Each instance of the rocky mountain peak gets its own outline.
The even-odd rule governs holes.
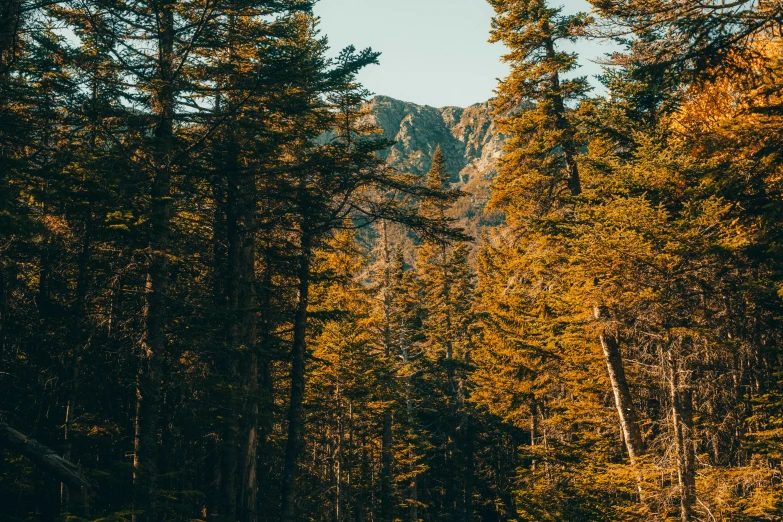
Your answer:
[[[453,182],[460,185],[467,184],[476,176],[491,178],[494,174],[495,165],[502,151],[504,138],[498,131],[488,102],[476,104],[466,108],[454,107],[438,108],[401,101],[385,96],[377,96],[370,103],[370,112],[375,124],[382,128],[386,138],[396,142],[385,154],[390,164],[408,172],[425,174],[431,166],[431,157],[436,147],[440,145],[451,173]]]
[[[440,146],[450,173],[453,186],[470,194],[455,210],[460,218],[464,218],[475,226],[476,219],[481,215],[489,195],[489,183],[496,173],[496,166],[506,139],[499,131],[489,102],[472,105],[466,108],[454,107],[438,108],[401,101],[385,96],[377,96],[368,104],[371,121],[383,130],[384,137],[396,143],[383,154],[390,165],[402,171],[423,175],[431,168],[431,158],[436,148]]]

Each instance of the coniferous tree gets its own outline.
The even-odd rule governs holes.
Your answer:
[[[426,177],[396,172],[378,156],[389,143],[371,123],[356,73],[378,55],[349,48],[332,60],[307,0],[116,2],[98,0],[2,3],[0,16],[0,519],[277,521],[282,520],[773,520],[781,512],[781,219],[780,3],[596,1],[593,16],[566,16],[543,1],[494,1],[493,40],[506,42],[513,71],[499,88],[498,113],[510,141],[494,182],[492,204],[506,219],[483,233],[477,250],[455,226],[463,212],[439,148]],[[577,59],[560,45],[588,33],[613,39],[616,49],[602,78],[609,94],[588,99],[585,81],[572,78]]]

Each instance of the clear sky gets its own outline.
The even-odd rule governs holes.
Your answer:
[[[465,106],[492,98],[497,78],[507,75],[508,67],[499,60],[504,51],[502,45],[487,43],[493,10],[485,0],[319,0],[314,12],[321,18],[321,32],[327,35],[334,53],[350,44],[360,48],[370,47],[381,52],[380,65],[367,68],[360,77],[365,86],[373,92],[416,103],[439,107],[448,105]],[[588,60],[606,52],[606,47],[591,42],[580,46],[583,66],[578,75],[592,75],[600,72],[600,68]],[[584,0],[558,0],[566,12],[588,10],[589,6]]]

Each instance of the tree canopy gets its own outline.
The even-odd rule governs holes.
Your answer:
[[[494,0],[490,41],[505,45],[510,74],[500,81],[492,104],[505,147],[494,174],[487,210],[503,216],[473,238],[460,228],[464,184],[453,181],[442,147],[424,151],[427,175],[399,171],[382,158],[392,144],[373,123],[358,73],[380,60],[373,49],[331,51],[309,0],[5,0],[0,15],[0,520],[17,521],[462,521],[783,521],[783,102],[783,7],[779,1],[590,0],[591,12],[568,15],[547,0]],[[598,93],[578,74],[579,44],[591,38],[612,41]]]

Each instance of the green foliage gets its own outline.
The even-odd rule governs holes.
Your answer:
[[[0,418],[65,458],[100,488],[91,500],[32,454],[0,449],[0,518],[4,520],[211,521],[336,520],[420,521],[780,520],[783,509],[783,349],[783,195],[781,2],[709,2],[594,0],[592,14],[566,15],[543,0],[495,0],[491,39],[505,44],[511,69],[494,102],[507,145],[494,180],[490,210],[504,215],[476,241],[455,226],[463,194],[453,188],[439,147],[425,178],[393,170],[379,156],[390,144],[366,116],[367,91],[356,80],[361,69],[378,61],[378,52],[347,47],[332,59],[307,0],[117,2],[104,0],[45,2],[10,0],[0,5]],[[590,98],[587,80],[575,76],[578,56],[562,49],[587,37],[611,39],[618,47],[602,77],[609,94]]]
[[[779,167],[760,144],[775,139],[756,105],[776,105],[776,99],[753,101],[755,71],[778,66],[777,43],[759,44],[760,25],[733,41],[707,28],[732,15],[722,6],[685,13],[678,4],[641,2],[594,2],[598,12],[608,16],[592,29],[586,16],[565,17],[542,2],[497,2],[493,36],[510,46],[511,75],[501,83],[498,109],[512,112],[521,101],[533,104],[505,115],[505,129],[511,136],[495,184],[493,204],[504,211],[507,222],[484,241],[478,260],[482,339],[476,358],[474,401],[531,434],[515,492],[521,516],[534,520],[633,520],[643,516],[695,518],[724,516],[743,520],[776,513],[777,459],[759,458],[768,436],[775,433],[776,368],[780,368],[778,301],[770,294],[778,265],[769,248],[777,242],[775,220],[779,195]],[[576,56],[557,52],[557,41],[593,31],[605,34],[631,27],[637,34],[604,78],[612,97],[556,107],[559,100],[578,100],[585,90],[558,86],[558,75],[573,68]],[[626,460],[617,427],[618,405],[605,391],[623,388],[623,382],[605,380],[606,366],[619,366],[628,378],[633,422],[640,427],[646,448],[644,459]],[[609,360],[605,344],[608,335],[620,346],[620,359]],[[729,473],[747,477],[748,489],[732,489]],[[731,60],[731,74],[716,76],[715,60]],[[686,479],[652,482],[645,477],[675,472]],[[739,47],[750,40],[759,52],[752,57]],[[760,508],[755,516],[744,507],[753,497]],[[758,5],[755,16],[774,8]],[[721,50],[708,56],[705,45]],[[607,322],[594,321],[608,312]],[[768,201],[763,210],[754,201]]]

